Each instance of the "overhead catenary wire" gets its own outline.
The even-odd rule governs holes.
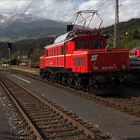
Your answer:
[[[99,2],[94,5],[87,8],[86,9],[86,10],[90,9],[94,9],[98,11],[100,12],[98,13],[100,13],[107,14],[102,12],[104,12],[104,9],[106,9],[112,5],[114,8],[114,1],[110,0],[112,1],[108,0],[100,0]],[[74,16],[72,16],[73,17],[68,16],[73,14],[74,15],[75,12],[79,10],[78,8],[80,7],[74,7],[73,9],[68,12],[70,13],[67,13],[60,17],[61,20],[64,19],[66,18],[64,17],[71,17],[65,20],[62,21],[67,22],[71,20]],[[35,0],[33,0],[31,0],[31,1],[27,6],[22,13],[22,14],[26,13],[31,6]],[[21,0],[18,0],[17,3],[17,5],[14,11],[15,11],[14,14],[11,15],[11,19],[17,11],[18,5]],[[138,5],[138,1],[140,0],[132,0],[135,1],[134,5],[131,5],[132,8],[132,6],[134,7],[137,3]],[[121,8],[123,5],[123,3],[124,5],[126,1],[132,1],[130,0],[126,0],[121,2],[122,4]],[[105,5],[104,7],[106,8],[103,8],[102,6]],[[10,23],[10,19],[9,17],[9,21]],[[38,0],[36,0],[36,1],[40,1]],[[127,7],[122,7],[125,8]]]
[[[86,10],[90,10],[91,8],[93,8],[93,7],[96,8],[96,11],[98,11],[98,12],[101,11],[103,8],[99,7],[100,6],[106,3],[107,2],[107,0],[102,1],[100,3],[97,3],[97,4],[88,8]],[[77,21],[77,24],[79,24],[83,22],[83,20]],[[84,18],[87,19],[91,17],[91,15],[88,15],[87,17]],[[108,6],[106,6],[106,8],[112,4],[112,2]],[[99,10],[101,8],[101,10]],[[99,7],[99,8],[98,8]]]
[[[87,8],[85,9],[88,10],[95,8],[94,9],[94,10],[98,8],[97,7],[101,6],[102,5],[109,0],[104,0],[102,1],[101,1],[94,5]],[[71,17],[67,20],[64,22],[70,22],[68,21],[72,20],[73,16],[72,14],[72,17]],[[74,14],[75,14],[75,13],[74,12]]]
[[[33,3],[35,0],[32,0],[29,4],[28,6],[27,4],[27,6],[22,13],[23,14],[25,14],[30,7]],[[13,17],[15,16],[16,12],[12,14],[9,19],[8,23],[10,24]],[[19,0],[16,7],[15,11],[17,11],[19,3],[21,0]],[[16,21],[15,23],[16,23],[21,19],[19,19],[17,20]],[[8,27],[8,26],[7,25],[7,27]]]
[[[18,6],[18,5],[20,1],[21,0],[16,0],[17,3],[15,7],[13,7],[15,8],[10,11],[4,11],[4,8],[1,12],[0,10],[0,13],[8,14],[12,15],[12,14],[16,13]],[[3,0],[3,2],[4,2],[4,1]]]

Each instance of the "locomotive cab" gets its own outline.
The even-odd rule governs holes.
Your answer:
[[[75,43],[75,48],[73,52],[73,71],[76,72],[87,72],[91,73],[96,72],[115,72],[124,71],[128,69],[129,68],[128,61],[128,51],[127,49],[119,48],[109,48],[107,44],[107,37],[104,35],[96,35],[98,36],[93,36],[81,37],[74,39]]]
[[[88,63],[90,55],[95,53],[97,51],[103,51],[105,49],[107,42],[105,37],[103,36],[98,37],[94,36],[87,36],[83,37],[78,37],[74,39],[75,47],[74,46],[73,57],[73,71],[76,72],[89,72],[90,68],[90,66],[89,68],[90,63]],[[97,56],[93,56],[91,59],[91,60],[96,59],[95,57]]]

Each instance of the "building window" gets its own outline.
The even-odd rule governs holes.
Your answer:
[[[82,49],[87,49],[88,47],[88,40],[80,40],[76,41],[76,48],[77,50]]]

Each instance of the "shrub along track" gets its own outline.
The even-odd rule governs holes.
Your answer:
[[[45,139],[58,140],[93,140],[91,139],[100,140],[106,139],[108,138],[104,135],[101,136],[101,133],[97,135],[93,127],[77,117],[74,114],[64,110],[53,103],[46,98],[45,99],[38,96],[29,91],[25,88],[4,76],[0,76],[0,82],[2,86],[10,98],[12,102],[13,102],[20,113],[21,114],[24,121],[28,126],[28,137],[25,139],[31,139],[36,140],[34,139],[41,140]]]
[[[52,83],[38,77],[40,76],[36,75],[30,74],[29,73],[17,70],[13,70],[13,72],[19,73],[26,76],[31,77],[31,78],[39,80],[43,82],[59,88],[61,88],[70,92],[66,92],[69,93],[76,95],[77,95],[84,98],[89,100],[93,100],[95,102],[112,108],[126,113],[130,115],[137,116],[135,117],[140,117],[140,94],[137,96],[133,96],[133,94],[131,94],[131,96],[128,94],[124,95],[122,94],[114,96],[114,95],[101,96],[97,96],[81,90],[77,90],[75,89],[69,88],[63,85],[55,83]]]

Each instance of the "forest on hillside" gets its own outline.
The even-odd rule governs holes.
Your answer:
[[[24,56],[25,56],[32,61],[38,61],[40,56],[43,54],[43,48],[47,45],[53,43],[53,42],[55,38],[53,37],[44,37],[46,38],[29,39],[13,42],[12,51],[11,49],[12,59],[18,59],[23,57]],[[140,19],[132,19],[132,20],[125,22],[120,23],[118,29],[119,30],[118,33],[119,34],[117,39],[119,44],[119,46],[124,47],[129,49],[129,50],[136,47],[140,47]],[[7,42],[0,42],[0,58],[7,59],[8,57],[8,55]],[[104,28],[102,28],[102,31],[109,36],[109,43],[110,47],[113,47],[113,24],[112,26]]]

